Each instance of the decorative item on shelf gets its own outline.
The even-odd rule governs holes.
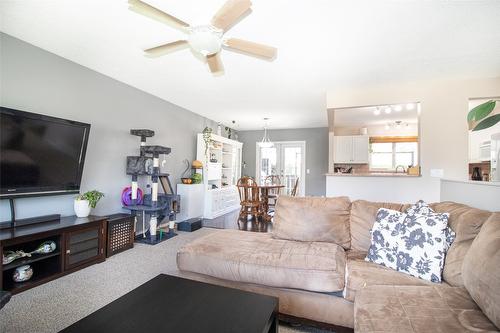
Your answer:
[[[191,174],[191,164],[188,159],[185,159],[184,162],[186,165],[186,167],[183,173],[182,172],[183,177],[181,179],[182,184],[190,184],[192,183]]]
[[[500,100],[490,100],[475,107],[468,113],[467,118],[469,130],[476,131],[482,130],[491,127],[500,122],[500,110],[497,109],[495,112],[493,112],[496,106],[496,102]]]
[[[20,251],[6,251],[3,253],[2,260],[3,265],[6,265],[16,260],[17,259],[25,257],[29,257],[32,255],[29,253],[27,253],[23,251],[19,250]]]
[[[409,175],[413,175],[417,176],[420,175],[420,167],[418,166],[409,166],[407,170],[407,174]]]
[[[259,141],[259,146],[262,148],[269,148],[273,147],[273,144],[268,135],[267,130],[268,125],[267,125],[269,118],[264,118],[264,123],[265,121],[264,128],[264,135],[261,141],[260,143]]]
[[[471,178],[471,180],[476,181],[482,181],[481,170],[479,167],[474,167],[473,170]]]
[[[221,136],[222,134],[222,127],[220,123],[218,123],[217,126],[217,135]]]
[[[212,137],[211,139],[212,133],[212,128],[208,127],[205,127],[202,133],[204,142],[205,144],[205,156],[208,160],[208,151],[209,147],[212,142]]]
[[[487,172],[483,172],[482,175],[482,181],[484,181],[488,182],[489,180],[489,174]]]
[[[216,157],[215,153],[211,153],[210,162],[213,163],[217,163],[218,161]]]
[[[132,205],[132,188],[133,187],[129,186],[123,189],[121,197],[122,203],[124,206],[128,206]],[[137,204],[141,204],[143,200],[143,191],[139,188],[137,188]]]
[[[222,166],[222,168],[227,168],[226,164],[223,163]]]
[[[20,282],[24,282],[30,280],[33,275],[33,270],[31,266],[29,265],[24,265],[19,267],[18,267],[14,270],[13,275],[13,281],[18,283]]]
[[[105,196],[103,193],[96,190],[91,190],[93,191],[88,191],[83,194],[78,195],[75,199],[74,204],[74,210],[77,217],[85,217],[89,216],[91,209],[95,208],[100,199]]]
[[[203,166],[202,162],[198,160],[194,160],[192,163],[192,168],[195,169],[202,169],[203,167]]]
[[[218,189],[218,186],[216,184],[212,184],[211,187],[213,189]]]
[[[31,252],[30,254],[47,254],[53,252],[57,247],[55,242],[53,241],[45,241],[39,245],[38,248]]]
[[[233,135],[232,131],[234,131],[229,127],[226,126],[225,128],[226,134],[228,139],[231,139],[232,137],[232,133]]]

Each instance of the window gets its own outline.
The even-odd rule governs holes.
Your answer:
[[[406,168],[409,166],[413,166],[418,164],[418,142],[398,142],[394,141],[384,142],[379,142],[384,140],[371,140],[370,151],[370,169],[375,170],[395,170],[397,166],[403,166]]]

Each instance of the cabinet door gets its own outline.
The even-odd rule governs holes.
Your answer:
[[[352,163],[353,155],[352,148],[353,150],[353,143],[352,136],[334,136],[334,163]]]
[[[369,140],[368,136],[353,136],[352,139],[352,147],[353,156],[352,163],[363,163],[361,164],[369,163]]]
[[[104,258],[104,227],[102,222],[94,226],[65,233],[65,270],[69,270],[78,266],[93,262],[98,260]]]

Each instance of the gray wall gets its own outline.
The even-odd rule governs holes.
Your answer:
[[[325,174],[328,169],[328,128],[310,128],[298,129],[272,130],[268,131],[271,141],[306,141],[306,169],[310,169],[310,174],[306,174],[305,189],[305,194],[309,196],[325,196],[326,180]],[[242,174],[255,177],[256,171],[256,143],[262,140],[263,134],[263,129],[256,131],[242,131],[238,132],[239,141],[243,142],[243,160],[246,164],[246,168],[242,169]]]
[[[171,171],[174,183],[178,182],[184,167],[182,161],[186,158],[190,160],[195,159],[196,149],[196,135],[207,125],[215,128],[215,123],[187,110],[122,83],[5,34],[0,34],[1,51],[0,58],[0,104],[7,107],[90,123],[91,129],[82,182],[82,190],[98,189],[106,194],[94,212],[96,214],[106,214],[121,211],[120,193],[124,186],[129,186],[130,179],[125,173],[125,156],[138,154],[139,138],[129,135],[130,128],[151,128],[157,133],[149,142],[155,144],[172,147],[172,153],[167,156],[167,169]],[[16,215],[20,218],[55,213],[66,215],[73,215],[73,195],[34,198],[16,199]],[[1,200],[0,205],[0,221],[11,219],[7,200]]]

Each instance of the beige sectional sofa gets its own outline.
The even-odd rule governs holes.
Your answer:
[[[368,202],[359,200],[351,203],[348,198],[294,198],[282,197],[278,200],[273,233],[256,233],[233,230],[221,230],[197,239],[181,248],[177,255],[177,265],[183,276],[193,279],[275,296],[280,299],[280,313],[291,319],[298,318],[331,325],[339,331],[343,328],[353,328],[357,332],[497,332],[500,325],[500,213],[493,213],[450,202],[437,203],[430,205],[436,212],[450,212],[449,224],[456,234],[456,238],[447,254],[443,275],[444,283],[438,284],[419,279],[364,260],[370,244],[370,230],[380,207],[404,211],[410,206],[401,204]]]

